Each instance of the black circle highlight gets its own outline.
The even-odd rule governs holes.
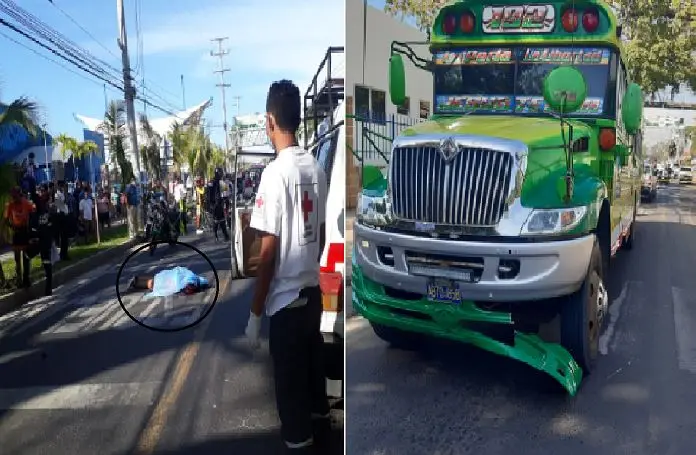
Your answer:
[[[142,327],[151,330],[159,332],[179,332],[194,327],[207,318],[218,301],[220,290],[219,276],[217,270],[207,255],[194,246],[188,243],[177,241],[159,240],[146,243],[140,246],[134,251],[130,253],[121,265],[117,273],[115,286],[117,299],[122,309],[130,319]],[[160,244],[174,244],[184,246],[194,251],[205,259],[213,271],[215,279],[215,294],[213,300],[208,306],[205,312],[196,320],[184,326],[175,328],[167,328],[151,326],[146,324],[135,317],[129,312],[122,300],[119,285],[121,276],[126,265],[131,258],[140,252],[146,249]]]

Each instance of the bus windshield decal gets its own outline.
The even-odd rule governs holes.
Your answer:
[[[516,96],[514,102],[514,110],[516,113],[531,114],[549,112],[542,96]],[[604,103],[604,99],[596,97],[592,97],[586,99],[581,108],[574,112],[573,115],[597,115],[603,113]]]
[[[476,65],[496,63],[514,63],[514,54],[512,49],[506,48],[500,48],[498,49],[461,49],[444,51],[435,54],[435,63],[438,65],[448,65],[452,66],[463,65]]]
[[[496,96],[478,95],[444,95],[436,97],[437,104],[436,109],[443,113],[487,112],[493,113],[498,112],[510,112],[513,104],[513,97],[497,95]]]
[[[520,61],[524,63],[570,64],[581,65],[609,65],[610,53],[609,49],[593,48],[528,48],[523,51]]]

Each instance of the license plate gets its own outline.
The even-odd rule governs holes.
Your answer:
[[[428,300],[435,302],[443,303],[460,304],[462,301],[462,295],[460,290],[456,283],[445,283],[435,282],[428,284],[427,292]]]

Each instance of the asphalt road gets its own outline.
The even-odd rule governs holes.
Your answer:
[[[70,284],[57,289],[53,297],[36,301],[0,318],[0,453],[16,455],[69,455],[182,454],[282,453],[283,447],[278,430],[267,342],[255,353],[248,349],[243,337],[251,299],[253,280],[229,281],[229,244],[197,239],[192,243],[206,253],[219,273],[220,296],[208,318],[194,328],[183,331],[166,333],[152,331],[138,325],[123,312],[116,298],[114,285],[119,266],[125,258],[116,258]],[[211,268],[201,256],[186,248],[161,246],[152,258],[145,253],[138,254],[124,269],[120,287],[123,293],[132,274],[153,273],[161,268],[181,265],[207,277],[214,286],[207,292],[191,297],[176,297],[172,299],[147,299],[140,293],[124,295],[124,301],[135,318],[163,328],[180,327],[210,306],[215,292],[215,281]],[[335,453],[343,453],[342,412],[336,410]],[[266,339],[268,326],[265,320],[262,335]]]
[[[522,454],[609,455],[628,454],[683,455],[696,453],[696,279],[696,187],[672,185],[659,190],[658,202],[640,207],[634,250],[619,252],[610,268],[610,320],[599,344],[602,354],[598,367],[584,382],[576,398],[569,397],[546,376],[522,364],[456,344],[434,341],[419,352],[411,353],[388,348],[359,317],[347,322],[347,453],[364,455],[483,454]]]

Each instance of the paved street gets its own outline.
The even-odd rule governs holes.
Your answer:
[[[279,453],[282,448],[278,430],[267,344],[253,354],[247,348],[242,337],[249,309],[253,281],[229,281],[229,244],[196,240],[195,245],[208,254],[218,271],[220,279],[220,297],[210,316],[195,328],[173,333],[155,332],[139,326],[124,313],[117,302],[114,285],[121,258],[92,271],[71,284],[58,289],[53,297],[31,303],[0,319],[0,452],[15,455],[63,454],[68,455],[182,454]],[[144,299],[142,293],[124,295],[124,302],[135,317],[153,325],[179,327],[210,304],[215,288],[207,293],[170,299]],[[152,259],[143,252],[124,270],[120,288],[123,293],[132,274],[152,273],[164,267],[183,265],[207,277],[215,284],[210,267],[201,257],[183,247],[160,246]],[[339,422],[336,432],[336,453],[342,453],[341,412],[336,412]],[[267,329],[265,325],[261,335],[266,339]]]
[[[657,204],[644,204],[639,213],[635,250],[620,253],[613,262],[610,277],[611,294],[610,321],[599,345],[602,355],[597,369],[584,383],[576,398],[567,397],[553,381],[525,365],[452,343],[434,342],[416,354],[388,348],[359,317],[347,323],[347,400],[348,404],[347,453],[364,455],[475,454],[523,454],[562,453],[566,455],[600,455],[631,454],[680,455],[696,453],[696,304],[696,186],[672,186],[660,189]]]

